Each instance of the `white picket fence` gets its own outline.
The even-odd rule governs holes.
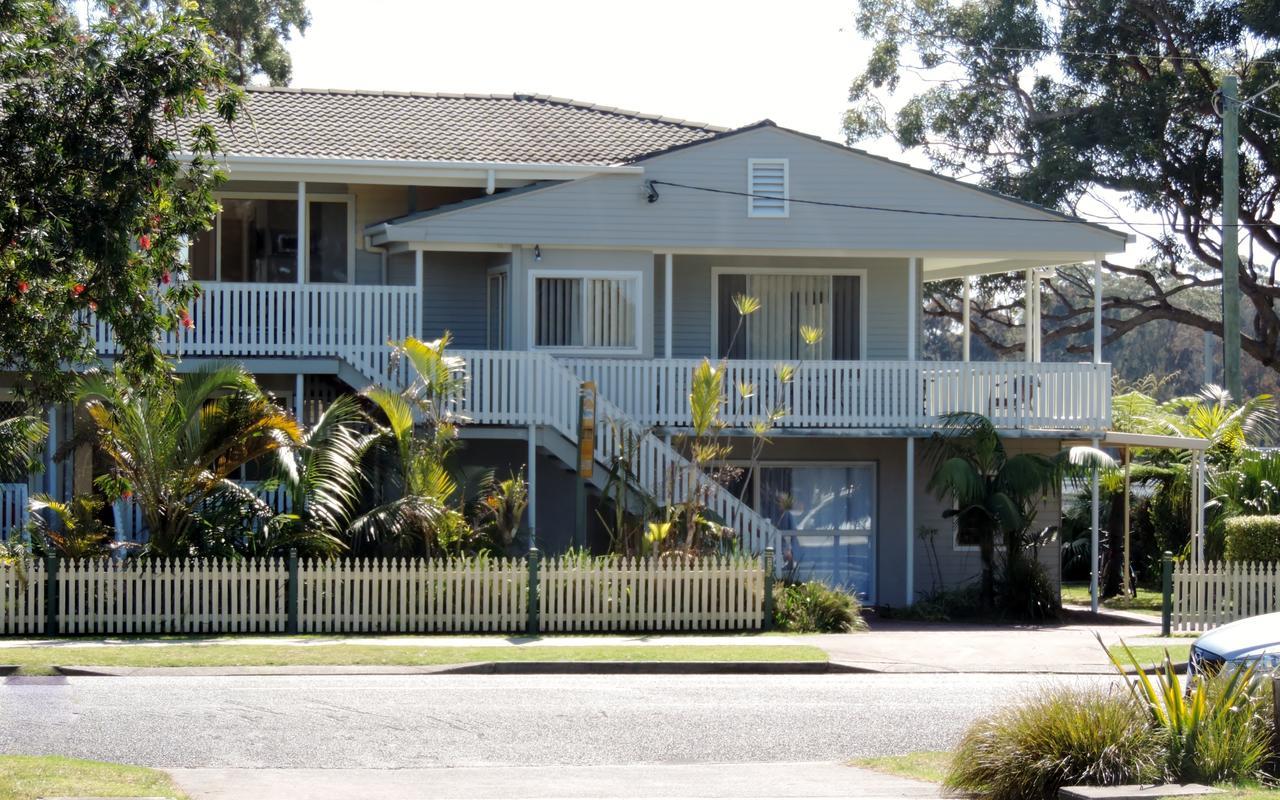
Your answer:
[[[539,598],[540,629],[545,632],[676,630],[692,631],[760,629],[764,617],[765,571],[760,559],[732,558],[705,558],[692,561],[647,558],[593,559],[562,558],[549,560],[542,568]]]
[[[26,563],[0,563],[0,635],[38,635],[43,634],[46,616],[45,603],[46,579],[43,564],[36,562]]]
[[[528,566],[523,559],[485,559],[481,560],[365,559],[331,561],[303,561],[299,567],[299,630],[304,633],[398,632],[403,633],[449,632],[522,632],[527,624]]]
[[[1240,619],[1261,614],[1280,612],[1280,562],[1211,562],[1200,565],[1185,562],[1175,564],[1173,572],[1171,628],[1175,631],[1204,631]]]
[[[249,560],[89,560],[60,562],[55,579],[58,629],[61,634],[276,633],[289,630],[289,564],[284,558]],[[302,560],[297,564],[297,620],[299,633],[524,633],[528,630],[529,562],[523,558],[449,560],[400,559]],[[538,566],[538,608],[541,632],[754,630],[763,627],[767,571],[761,558],[707,558],[691,560],[564,557],[548,559]],[[47,576],[42,562],[0,566],[0,634],[31,635],[45,632]]]
[[[263,633],[284,631],[287,623],[287,565],[283,559],[224,560],[126,561],[107,559],[61,562],[56,577],[59,632],[67,634],[212,633]]]

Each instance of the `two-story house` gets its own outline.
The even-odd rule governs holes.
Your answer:
[[[597,462],[607,466],[624,445],[608,419],[643,435],[634,458],[639,486],[660,498],[683,467],[678,435],[689,428],[689,375],[702,358],[728,359],[726,418],[738,460],[748,459],[751,422],[778,404],[786,408],[748,486],[712,487],[709,503],[755,551],[771,544],[796,571],[855,588],[869,603],[908,604],[937,579],[955,583],[978,574],[977,550],[957,538],[941,504],[927,492],[926,440],[946,411],[972,410],[991,416],[1020,450],[1056,451],[1064,440],[1100,436],[1109,423],[1110,369],[1100,359],[1100,327],[1091,363],[1041,363],[1038,339],[1038,282],[1057,265],[1093,262],[1126,248],[1122,233],[766,122],[729,129],[547,97],[250,89],[247,122],[220,131],[230,172],[215,229],[191,245],[189,270],[205,291],[191,310],[195,326],[165,341],[185,365],[204,359],[239,359],[285,402],[298,408],[388,379],[388,340],[450,332],[469,369],[465,460],[508,470],[527,465],[532,489],[527,520],[544,552],[587,541],[574,506],[579,384],[594,380],[599,391]],[[1027,349],[1023,360],[994,363],[920,361],[922,288],[929,281],[1013,271],[1027,279]],[[69,490],[65,468],[32,479],[55,493]],[[741,293],[759,299],[760,309],[742,320],[732,299]],[[798,365],[794,381],[783,387],[774,373],[779,361]],[[935,529],[936,569],[917,532]],[[53,414],[55,436],[65,436],[71,417]],[[1048,501],[1042,524],[1057,524],[1057,503]],[[822,330],[816,344],[804,340],[802,325]],[[102,355],[113,353],[109,331],[101,330]],[[1057,547],[1044,557],[1056,569]]]

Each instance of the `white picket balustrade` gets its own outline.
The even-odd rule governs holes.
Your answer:
[[[765,569],[762,559],[741,557],[704,557],[689,561],[671,558],[622,558],[590,559],[570,556],[549,559],[541,565],[539,608],[541,631],[549,632],[630,631],[672,631],[751,630],[760,628],[764,619]]]
[[[1102,430],[1110,421],[1110,365],[1081,363],[859,361],[817,361],[785,362],[733,360],[724,362],[726,404],[721,417],[731,427],[745,428],[780,407],[787,413],[775,424],[781,428],[894,428],[938,426],[941,415],[953,412],[983,413],[1001,427]],[[695,359],[650,360],[573,358],[562,362],[584,380],[595,380],[600,391],[642,425],[680,428],[690,425],[689,396],[693,371],[702,361]],[[795,368],[792,379],[785,383],[778,378],[780,363]]]
[[[299,630],[304,633],[346,633],[379,632],[419,633],[440,632],[524,632],[527,620],[528,568],[523,559],[395,559],[347,559],[332,561],[305,560],[299,564]]]
[[[68,634],[247,633],[283,632],[287,623],[287,566],[282,558],[242,560],[203,559],[185,560],[129,560],[101,559],[61,561],[56,577],[60,633]]]
[[[1240,619],[1261,614],[1280,612],[1280,562],[1210,562],[1199,565],[1184,561],[1174,565],[1173,574],[1171,628],[1176,631],[1204,631]]]
[[[0,483],[0,540],[6,539],[12,534],[22,529],[27,522],[29,496],[27,483]]]
[[[0,563],[0,635],[39,635],[45,631],[46,611],[45,602],[46,580],[43,563],[35,561]]]
[[[344,358],[370,380],[384,379],[390,356],[389,340],[399,341],[410,335],[421,335],[421,295],[414,286],[380,286],[340,284],[206,283],[189,310],[193,324],[190,329],[180,328],[163,336],[160,343],[163,352],[176,355],[245,357],[262,356]],[[95,319],[95,335],[101,355],[115,355],[118,349],[107,324]]]

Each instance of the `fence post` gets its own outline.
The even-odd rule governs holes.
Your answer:
[[[527,554],[528,573],[526,634],[530,636],[536,636],[540,633],[539,616],[539,609],[540,553],[536,547],[532,547]]]
[[[296,549],[290,549],[287,563],[288,575],[286,587],[287,591],[286,599],[287,621],[286,631],[290,634],[299,634],[299,616],[298,612],[300,588],[298,555]]]
[[[45,587],[45,601],[46,615],[44,631],[46,636],[57,636],[59,632],[58,605],[59,599],[57,582],[59,561],[55,555],[47,555],[45,561],[46,582]]]
[[[1172,580],[1173,556],[1171,552],[1165,551],[1162,557],[1162,609],[1161,636],[1170,637],[1171,631],[1172,607],[1173,607],[1172,592],[1173,581]]]
[[[771,545],[765,548],[764,563],[764,618],[762,622],[762,630],[769,630],[773,628],[774,608],[773,592],[775,579],[774,572],[774,549]]]

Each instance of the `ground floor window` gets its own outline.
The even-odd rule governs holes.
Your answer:
[[[853,592],[864,602],[875,603],[876,467],[874,462],[831,465],[774,465],[761,467],[749,491],[754,497],[756,509],[771,520],[782,533],[780,560],[784,573],[800,580],[818,580]]]

